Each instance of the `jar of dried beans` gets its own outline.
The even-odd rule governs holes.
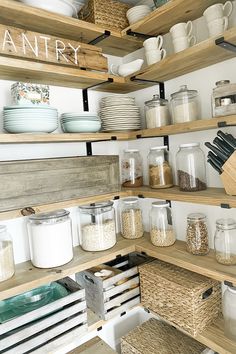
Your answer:
[[[150,235],[152,244],[156,246],[169,246],[174,244],[175,240],[175,234],[173,228],[172,221],[172,217],[171,210],[167,202],[153,202],[151,211],[150,216]]]
[[[122,200],[121,211],[121,232],[123,237],[127,239],[136,239],[142,237],[144,232],[143,227],[142,215],[142,211],[139,205],[139,203],[138,198],[126,198]]]
[[[7,230],[6,226],[2,225],[0,225],[0,282],[4,281],[10,278],[14,275],[15,270],[13,252],[13,245],[11,237]]]
[[[95,203],[88,205],[84,205],[79,207],[79,214],[80,236],[80,240],[81,246],[84,250],[89,251],[100,251],[108,249],[112,247],[116,244],[116,234],[115,215],[115,211],[113,207],[113,201],[99,203]]]
[[[183,144],[179,146],[179,149],[176,155],[177,178],[179,187],[181,191],[191,192],[203,190],[207,189],[206,180],[205,159],[203,151],[200,148],[200,143],[191,143],[189,144]]]
[[[208,237],[208,230],[207,226],[206,217],[204,214],[200,213],[192,213],[187,216],[187,233],[186,237],[187,247],[188,252],[189,252],[195,255],[205,255],[209,252]]]
[[[214,239],[216,260],[220,263],[226,265],[236,265],[236,221],[233,219],[218,219],[216,222],[216,230]]]
[[[139,187],[143,185],[143,178],[142,159],[139,150],[131,149],[129,149],[124,151],[124,155],[121,162],[122,176],[122,186],[125,187]]]
[[[149,186],[152,188],[168,188],[172,186],[173,186],[173,179],[171,166],[169,164],[168,157],[168,153],[167,146],[158,146],[160,147],[155,147],[151,148],[149,153],[148,155],[149,177]]]

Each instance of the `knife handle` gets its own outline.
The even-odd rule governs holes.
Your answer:
[[[219,157],[224,161],[222,162],[226,162],[228,158],[228,156],[220,150],[214,146],[209,142],[205,142],[205,146],[206,146],[210,149]]]
[[[222,159],[221,159],[217,156],[211,151],[209,151],[207,157],[211,159],[215,164],[219,166],[220,169],[222,167],[224,163]]]
[[[218,169],[218,165],[217,167],[212,160],[208,159],[207,161],[220,175],[222,172],[222,171],[219,167]]]
[[[236,149],[236,139],[230,134],[226,134],[222,131],[220,129],[217,133],[218,136],[227,143],[234,149]]]
[[[216,137],[213,141],[213,142],[217,147],[228,155],[229,155],[230,158],[230,156],[234,151],[234,150],[226,141],[222,140],[218,137]]]

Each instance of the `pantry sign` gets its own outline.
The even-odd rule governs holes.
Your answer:
[[[65,65],[93,70],[103,71],[107,71],[107,59],[103,56],[100,48],[82,43],[52,36],[24,30],[10,26],[0,25],[0,55],[8,56],[35,61],[58,64],[59,65]]]

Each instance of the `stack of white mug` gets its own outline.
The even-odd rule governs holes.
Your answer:
[[[172,39],[174,48],[174,52],[177,53],[190,47],[196,44],[196,37],[192,35],[192,30],[193,28],[192,21],[188,21],[187,23],[178,23],[173,26],[170,28],[170,32]]]
[[[165,49],[162,48],[163,42],[163,37],[159,35],[160,36],[154,37],[148,38],[148,39],[144,41],[143,45],[145,49],[145,54],[148,66],[153,64],[156,63],[165,58],[166,54],[166,53]]]
[[[207,23],[208,30],[210,36],[215,36],[222,33],[223,32],[228,28],[228,18],[232,12],[233,6],[231,1],[226,1],[225,4],[219,3],[213,5],[209,7],[204,11],[203,15]]]

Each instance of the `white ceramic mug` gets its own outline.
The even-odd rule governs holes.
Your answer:
[[[143,45],[146,51],[152,50],[161,49],[163,44],[163,37],[160,35],[156,37],[152,37],[147,39],[143,42]]]
[[[209,34],[211,36],[216,36],[224,32],[228,27],[228,17],[224,16],[225,17],[219,18],[217,19],[207,23]]]
[[[186,23],[178,23],[173,26],[170,28],[170,32],[173,40],[174,39],[181,37],[187,37],[191,35],[193,27],[192,22],[193,21],[189,21]]]
[[[160,61],[166,57],[166,50],[164,49],[157,49],[148,51],[145,52],[147,63],[149,65],[151,65]]]
[[[190,47],[196,44],[196,37],[194,36],[188,36],[190,37],[184,36],[186,37],[180,37],[174,40],[173,39],[174,52],[177,53]]]
[[[229,17],[232,12],[233,8],[232,2],[230,1],[226,1],[225,4],[219,3],[212,5],[205,10],[203,14],[204,18],[206,19],[207,23],[217,19],[225,16]]]

